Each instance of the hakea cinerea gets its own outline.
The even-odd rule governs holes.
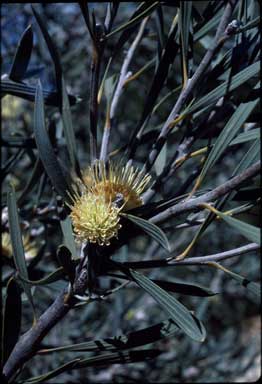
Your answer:
[[[22,236],[23,248],[24,246],[25,259],[28,261],[32,260],[36,255],[37,255],[38,251],[35,241],[32,241],[29,234],[26,234]],[[10,258],[13,256],[13,252],[11,242],[11,238],[9,233],[4,231],[1,235],[1,239],[2,255],[8,258]]]
[[[103,161],[98,160],[84,172],[82,180],[77,180],[78,191],[71,195],[72,203],[69,205],[71,209],[71,217],[75,235],[77,240],[81,242],[87,242],[87,241],[101,245],[109,245],[112,238],[117,237],[118,231],[121,228],[120,219],[121,212],[125,212],[131,209],[141,206],[143,203],[141,195],[150,181],[150,175],[145,175],[140,171],[132,166],[127,165],[123,166],[121,164],[117,165],[109,163],[107,167]]]

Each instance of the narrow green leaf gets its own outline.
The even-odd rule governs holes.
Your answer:
[[[62,68],[57,50],[52,40],[46,27],[46,22],[43,21],[40,15],[36,10],[32,4],[31,6],[32,10],[35,18],[43,36],[46,44],[54,65],[55,69],[56,80],[56,84],[58,95],[58,102],[60,111],[61,113],[62,105],[62,93],[63,95],[62,88]]]
[[[107,100],[108,105],[111,103],[115,88],[118,80],[116,75],[113,75],[111,76],[105,80],[104,84],[104,88],[105,96]]]
[[[218,211],[216,211],[217,216],[218,216],[226,222],[232,227],[238,231],[238,232],[251,241],[257,243],[259,246],[261,243],[261,232],[260,228],[254,226],[246,223],[242,221],[238,220],[223,213]]]
[[[179,20],[180,31],[181,41],[182,54],[181,55],[182,64],[183,78],[184,84],[186,84],[188,76],[188,43],[191,24],[191,23],[192,1],[180,1]]]
[[[80,358],[76,358],[66,363],[51,371],[47,373],[36,377],[32,377],[32,378],[26,380],[26,383],[36,383],[45,382],[50,379],[57,376],[65,371],[73,369],[76,365],[81,359]]]
[[[122,31],[118,40],[114,46],[114,50],[112,55],[112,59],[114,59],[119,56],[119,52],[122,52],[123,47],[129,39],[134,32],[136,31],[137,27],[137,23],[133,23],[132,25]],[[131,22],[142,13],[147,10],[149,5],[145,2],[141,2],[143,3],[137,3],[139,4],[127,22]]]
[[[31,25],[29,25],[24,32],[19,42],[14,59],[12,65],[11,69],[9,73],[9,78],[14,81],[22,81],[25,76],[26,72],[30,59],[33,46],[33,33]]]
[[[64,275],[64,269],[63,267],[59,267],[53,272],[52,272],[45,277],[41,279],[33,281],[34,280],[29,280],[20,275],[20,276],[17,277],[22,280],[22,281],[34,286],[41,285],[47,285],[57,281],[61,279]]]
[[[188,44],[190,29],[191,18],[192,8],[192,1],[188,1],[184,2],[185,1],[180,1],[180,25],[182,37],[184,53],[187,58]]]
[[[40,157],[43,163],[45,170],[58,194],[62,196],[65,200],[69,198],[66,191],[70,191],[70,189],[63,174],[62,170],[54,152],[54,150],[51,144],[45,125],[44,105],[43,98],[41,82],[39,81],[36,91],[35,100],[34,123],[34,129],[36,144],[38,148]]]
[[[212,291],[208,288],[194,283],[189,283],[183,282],[173,278],[172,281],[161,280],[157,280],[153,279],[152,281],[163,289],[167,291],[174,292],[182,294],[196,296],[203,297],[216,295],[216,293]]]
[[[249,30],[258,26],[259,26],[260,20],[260,16],[257,16],[256,18],[252,20],[242,27],[240,27],[239,32],[243,32]]]
[[[154,164],[155,169],[156,171],[156,175],[159,176],[162,172],[164,168],[166,163],[167,153],[167,144],[165,143],[160,152]]]
[[[4,304],[3,318],[2,353],[2,366],[6,361],[14,347],[20,335],[22,307],[21,298],[21,294],[20,289],[13,277],[11,277],[7,284],[6,296]]]
[[[35,102],[36,87],[34,86],[28,85],[24,83],[18,83],[13,81],[9,79],[1,80],[1,95],[6,94],[12,95],[27,100]],[[55,106],[59,106],[59,97],[58,92],[49,91],[47,90],[43,90],[43,94],[44,100],[46,105]],[[72,95],[68,95],[70,105],[74,105],[83,99]]]
[[[129,349],[147,345],[162,339],[173,336],[174,334],[178,333],[179,329],[175,324],[172,319],[168,319],[168,320],[140,330],[132,332],[126,335],[122,335],[114,338],[100,339],[65,346],[48,349],[45,349],[38,352],[41,354],[45,354],[54,352],[67,351],[81,352],[80,351],[96,352],[117,351]]]
[[[191,106],[188,112],[190,114],[202,108],[215,104],[218,99],[222,97],[227,93],[231,92],[238,87],[243,84],[251,78],[259,74],[260,68],[260,62],[255,62],[240,72],[233,76],[229,85],[227,80],[197,101]]]
[[[253,282],[242,276],[231,271],[227,270],[224,270],[224,272],[231,276],[234,279],[244,287],[254,294],[260,298],[261,294],[261,285],[257,283]]]
[[[125,351],[118,353],[114,353],[104,354],[92,357],[84,358],[86,359],[81,358],[75,359],[67,363],[62,365],[54,370],[51,371],[46,374],[28,379],[27,382],[32,384],[35,383],[45,382],[50,379],[57,376],[61,373],[69,370],[82,368],[87,367],[105,366],[115,364],[125,364],[137,362],[141,361],[143,362],[156,357],[160,354],[160,351],[156,349],[151,349],[147,350]]]
[[[261,285],[257,283],[253,282],[246,278],[229,270],[223,266],[218,263],[214,262],[209,262],[208,265],[216,268],[221,270],[227,274],[255,295],[260,299],[261,295]]]
[[[98,96],[98,103],[100,103],[102,96],[104,90],[105,82],[108,77],[107,75],[108,75],[109,70],[112,59],[112,57],[110,57],[107,64],[106,68],[103,75],[99,89]]]
[[[67,216],[66,219],[62,220],[60,220],[61,229],[62,229],[64,239],[64,243],[66,246],[70,251],[72,255],[72,259],[75,260],[78,258],[77,255],[77,253],[75,241],[73,234],[72,222],[69,216]]]
[[[254,129],[253,129],[246,132],[241,133],[229,144],[232,145],[241,144],[245,142],[254,140],[260,138],[260,129],[258,128]]]
[[[158,227],[154,224],[140,217],[124,213],[126,214],[121,214],[125,217],[134,223],[141,228],[150,236],[156,241],[165,249],[169,252],[170,252],[170,246],[167,238],[163,231]]]
[[[194,340],[200,342],[204,341],[205,337],[205,331],[203,326],[199,320],[192,316],[188,309],[185,307],[177,300],[145,276],[133,270],[129,269],[129,273],[136,283],[156,300],[166,313],[172,318],[176,325],[190,337]]]
[[[17,206],[14,188],[11,185],[11,189],[8,193],[7,196],[8,214],[10,230],[10,235],[13,253],[14,260],[16,268],[20,275],[27,279],[28,279],[28,274],[25,257],[23,243],[18,214],[17,210]],[[27,296],[32,307],[34,314],[35,318],[35,312],[31,290],[30,286],[26,283],[22,283],[23,288]]]
[[[77,153],[75,137],[73,126],[71,113],[70,106],[66,89],[65,84],[64,78],[62,76],[62,118],[65,137],[67,147],[70,161],[74,170],[76,170],[77,164],[78,166],[77,159]]]
[[[28,181],[20,195],[17,202],[20,204],[25,200],[30,192],[33,188],[39,181],[40,178],[44,171],[44,169],[41,161],[38,157],[35,163],[34,168],[30,177],[28,180]]]
[[[161,352],[156,349],[149,349],[145,350],[126,351],[115,353],[111,353],[99,355],[100,356],[89,357],[79,362],[78,365],[79,368],[94,366],[102,366],[114,364],[125,364],[137,362],[141,361],[143,362],[149,360],[158,356]]]
[[[203,180],[207,172],[220,157],[224,151],[228,146],[233,139],[236,134],[241,128],[251,113],[258,104],[259,100],[257,100],[246,103],[242,103],[235,111],[231,117],[218,137],[204,165],[200,174],[199,179]]]
[[[181,90],[181,85],[180,85],[171,91],[165,94],[166,95],[162,98],[160,100],[154,107],[152,111],[153,115],[155,113],[164,102],[166,102],[166,100],[172,96],[180,90]],[[162,127],[164,123],[162,123],[161,122],[160,127]]]
[[[261,140],[257,139],[244,156],[233,172],[232,177],[233,177],[242,172],[250,166],[254,161],[258,161],[260,153],[260,141]],[[210,212],[203,223],[197,231],[191,243],[195,244],[197,241],[203,234],[208,227],[216,217],[216,215],[212,212]],[[225,196],[221,199],[219,201],[216,205],[216,209],[222,209],[225,204],[228,200],[232,199],[235,194],[235,192],[234,191],[229,194]]]
[[[204,23],[203,27],[201,27],[198,31],[194,33],[194,42],[196,42],[206,35],[213,29],[218,25],[222,15],[223,11],[224,11],[222,7],[208,22]]]
[[[136,24],[143,18],[152,13],[155,8],[159,6],[159,1],[158,1],[151,4],[150,3],[146,9],[145,9],[140,13],[126,23],[123,24],[119,27],[114,30],[108,34],[106,36],[107,39],[115,34],[120,32],[121,31],[128,29]]]
[[[72,285],[74,283],[75,273],[75,266],[73,261],[72,260],[71,253],[69,249],[66,246],[62,245],[58,247],[57,255],[58,259],[65,272],[69,279]]]
[[[254,162],[259,160],[261,148],[260,138],[254,142],[248,151],[243,157],[240,162],[237,166],[232,176],[234,176],[242,172],[254,163]]]

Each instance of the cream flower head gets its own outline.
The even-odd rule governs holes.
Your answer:
[[[112,238],[116,237],[121,226],[119,223],[121,211],[122,212],[141,206],[143,203],[141,195],[151,179],[149,175],[145,175],[140,171],[132,166],[127,165],[123,166],[110,163],[107,168],[103,161],[97,160],[94,164],[87,169],[83,174],[83,181],[78,181],[78,186],[81,192],[76,192],[71,198],[73,202],[69,205],[71,209],[71,217],[74,230],[77,240],[82,242],[88,241],[102,245],[109,245]]]

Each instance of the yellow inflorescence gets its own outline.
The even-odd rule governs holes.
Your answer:
[[[151,178],[149,175],[145,175],[140,171],[132,166],[123,166],[110,163],[107,170],[104,162],[97,160],[92,167],[89,167],[83,175],[84,182],[87,188],[91,190],[94,195],[104,195],[107,202],[113,202],[120,193],[123,197],[124,203],[123,209],[126,211],[141,206],[143,203],[140,195],[148,184]]]
[[[70,205],[72,222],[74,230],[77,240],[83,242],[88,241],[102,245],[109,245],[112,238],[116,237],[121,226],[119,223],[121,211],[126,211],[133,208],[139,207],[143,202],[140,196],[149,182],[150,176],[144,175],[138,170],[131,166],[125,166],[109,164],[107,169],[103,161],[98,160],[83,173],[83,182],[77,183],[82,193],[76,193],[73,197],[73,204]]]
[[[121,210],[114,205],[106,202],[104,196],[96,196],[90,193],[86,193],[75,199],[74,204],[71,208],[72,209],[71,216],[74,229],[77,239],[82,242],[88,241],[102,245],[109,245],[111,238],[116,236],[120,227],[119,220],[119,211]]]

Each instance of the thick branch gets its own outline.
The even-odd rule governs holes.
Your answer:
[[[3,369],[3,373],[8,381],[18,369],[22,367],[24,363],[33,357],[38,348],[41,341],[46,335],[68,312],[72,307],[73,303],[65,304],[66,291],[63,291],[57,298],[53,303],[43,314],[38,320],[36,324],[20,338],[8,359]]]
[[[200,205],[203,203],[206,203],[214,201],[240,186],[243,182],[255,176],[260,172],[261,162],[259,161],[250,167],[240,174],[229,180],[225,183],[217,187],[211,191],[199,197],[184,201],[173,206],[169,208],[155,216],[149,220],[154,223],[159,223],[170,218],[171,217],[183,213],[200,209]]]
[[[7,380],[12,380],[12,378],[16,373],[30,358],[34,356],[39,347],[40,344],[43,339],[49,332],[74,306],[77,302],[76,295],[82,295],[84,294],[88,284],[88,271],[85,263],[86,261],[88,246],[83,249],[84,256],[81,260],[76,269],[76,276],[73,285],[69,285],[68,288],[63,290],[51,305],[40,317],[30,330],[25,333],[19,340],[10,355],[2,370]]]

